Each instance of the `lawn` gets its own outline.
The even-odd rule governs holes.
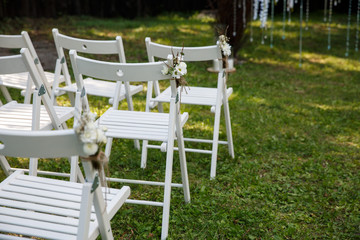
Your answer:
[[[253,22],[254,42],[247,41],[239,52],[240,60],[235,73],[231,74],[228,83],[234,90],[230,103],[235,153],[234,160],[229,156],[226,147],[220,145],[216,180],[209,180],[210,155],[187,153],[187,159],[192,203],[184,205],[182,190],[173,189],[170,218],[169,239],[360,239],[360,233],[360,84],[360,54],[354,52],[355,36],[355,24],[352,25],[350,55],[345,59],[345,48],[347,15],[333,16],[331,50],[327,50],[327,28],[322,19],[322,12],[310,13],[309,30],[303,33],[303,68],[299,68],[298,49],[299,25],[296,14],[286,26],[286,39],[282,40],[282,15],[275,18],[274,47],[269,47],[270,29],[264,45],[261,44],[261,33],[258,22]],[[166,44],[192,46],[210,45],[216,41],[210,18],[200,18],[195,15],[164,15],[156,17],[132,20],[116,19],[99,19],[87,17],[63,17],[55,20],[49,19],[26,20],[20,19],[2,21],[0,28],[1,34],[18,34],[22,30],[27,30],[33,41],[39,40],[52,41],[51,29],[56,26],[60,32],[77,37],[93,39],[113,39],[118,35],[122,36],[128,62],[147,61],[144,39],[151,36],[152,41]],[[140,169],[140,151],[134,150],[132,141],[115,141],[110,161],[110,175],[114,177],[133,177],[151,180],[163,180],[165,154],[153,149],[149,152],[148,167],[144,170]],[[114,218],[112,224],[115,239],[136,239],[159,238],[161,231],[161,208],[125,204]],[[212,131],[212,114],[208,108],[182,105],[182,111],[190,112],[190,118],[185,127],[185,136],[200,136],[211,139]],[[207,72],[206,68],[212,65],[208,63],[189,64],[187,80],[190,85],[216,86],[216,75]],[[158,187],[132,186],[132,196],[161,201],[162,189]],[[69,167],[65,160],[44,160],[40,162],[40,168],[66,171]],[[105,99],[90,97],[91,110],[101,115],[109,106]],[[135,109],[145,109],[144,93],[134,97]],[[178,157],[175,153],[174,181],[180,181]],[[27,159],[11,159],[11,165],[27,167]],[[223,120],[219,137],[225,138],[225,127]],[[65,96],[57,100],[61,104],[70,104]],[[0,180],[5,179],[4,174],[0,171]],[[127,109],[125,100],[120,108]],[[111,187],[118,187],[117,183],[111,183]]]

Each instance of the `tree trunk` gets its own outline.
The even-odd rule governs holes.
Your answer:
[[[224,33],[227,28],[226,34],[229,39],[229,43],[232,47],[232,54],[235,59],[237,57],[237,53],[240,48],[244,42],[245,36],[245,31],[251,18],[251,4],[252,0],[210,0],[209,5],[213,8],[217,8],[216,20],[216,24],[215,28],[220,31],[220,34],[224,34]]]

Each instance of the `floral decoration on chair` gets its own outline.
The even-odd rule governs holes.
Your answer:
[[[105,135],[106,128],[101,128],[95,124],[96,114],[89,111],[84,111],[74,128],[76,133],[78,134],[79,138],[83,143],[83,152],[89,156],[81,158],[86,161],[90,161],[93,167],[98,170],[102,186],[106,186],[106,180],[104,171],[104,167],[108,162],[108,158],[102,150],[102,146],[107,143],[107,139]]]
[[[176,55],[172,52],[173,59],[172,64],[172,66],[171,66],[165,62],[165,66],[164,66],[162,71],[161,71],[163,75],[170,75],[172,80],[173,78],[176,82],[176,87],[181,86],[182,88],[187,85],[187,83],[184,77],[187,73],[187,66],[183,59],[184,54],[182,48],[182,51],[177,53]]]
[[[226,35],[223,34],[219,36],[219,43],[222,54],[222,59],[225,69],[229,68],[228,67],[228,58],[231,54],[231,45],[228,43],[229,39]]]
[[[229,39],[228,37],[224,35],[220,35],[219,38],[220,47],[222,51],[222,53],[225,57],[229,57],[231,54],[231,45],[228,43]]]

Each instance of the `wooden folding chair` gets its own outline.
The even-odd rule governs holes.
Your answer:
[[[86,183],[75,183],[71,182],[25,175],[21,170],[16,171],[0,183],[0,239],[15,239],[35,237],[43,239],[60,239],[64,240],[95,239],[100,234],[103,239],[113,239],[110,220],[120,208],[130,194],[130,187],[124,187],[120,189],[104,188],[99,187],[98,171],[94,170],[90,162],[86,161],[83,164],[86,176]],[[0,154],[15,157],[51,158],[66,157],[75,155],[86,156],[83,151],[83,146],[74,130],[36,131],[0,130]]]
[[[70,50],[73,49],[80,53],[108,55],[118,55],[119,59],[119,62],[124,63],[126,62],[122,39],[120,36],[116,36],[116,40],[90,40],[71,37],[59,33],[58,29],[55,28],[52,30],[59,61],[57,63],[59,67],[64,75],[66,86],[64,87],[59,87],[56,81],[54,85],[54,93],[60,95],[63,91],[68,92],[75,93],[78,88],[75,83],[71,84],[71,79],[65,57],[64,49]],[[108,98],[111,105],[115,94],[115,90],[118,89],[117,84],[121,84],[121,82],[116,83],[112,82],[102,81],[98,79],[87,78],[83,80],[85,88],[88,95],[100,96]],[[127,81],[121,89],[118,101],[120,101],[126,98],[129,110],[133,110],[132,96],[137,93],[142,91],[143,87],[142,85],[130,85]]]
[[[166,152],[166,163],[165,182],[159,182],[111,178],[108,180],[119,182],[164,186],[164,193],[163,202],[159,202],[139,200],[126,200],[129,203],[158,206],[163,207],[162,228],[161,238],[165,239],[168,233],[171,187],[182,187],[184,191],[185,202],[190,202],[190,195],[184,146],[182,131],[182,127],[188,117],[187,113],[179,115],[179,102],[175,99],[178,93],[176,88],[175,81],[171,80],[170,113],[158,113],[131,111],[118,110],[117,101],[119,94],[115,95],[112,108],[108,109],[98,120],[98,124],[107,128],[106,135],[108,138],[105,153],[109,157],[113,138],[126,139],[143,139],[162,142],[163,147]],[[164,66],[164,62],[152,63],[136,63],[132,64],[116,63],[97,61],[82,57],[76,55],[76,51],[70,50],[70,57],[74,73],[78,86],[83,87],[82,78],[83,75],[104,79],[111,81],[122,81],[126,82],[137,81],[142,82],[168,79],[168,76],[164,76],[161,72]],[[172,174],[175,131],[178,144],[182,180],[182,184],[176,184],[172,183]],[[120,93],[119,88],[115,92]],[[85,106],[87,103],[84,96]],[[121,85],[116,86],[121,87]]]
[[[75,107],[67,107],[53,106],[45,85],[36,65],[37,65],[27,48],[22,48],[19,55],[0,57],[0,77],[3,74],[14,74],[24,72],[29,72],[32,82],[36,88],[34,91],[32,104],[18,103],[15,100],[0,107],[0,129],[35,130],[42,130],[61,129],[66,126],[65,122],[75,115]],[[76,181],[77,176],[82,180],[77,164],[78,162],[77,157],[72,157],[71,162],[71,174],[39,171],[39,173],[44,174],[63,176],[70,176],[70,181]],[[5,156],[0,155],[0,164],[7,176],[17,169],[10,166]],[[30,159],[29,171],[30,175],[37,175],[37,159]]]
[[[228,145],[228,151],[232,158],[234,158],[234,152],[229,108],[228,99],[233,92],[233,88],[227,88],[226,81],[226,75],[221,63],[220,66],[217,81],[217,87],[213,88],[193,86],[189,86],[187,89],[187,93],[182,94],[181,99],[181,104],[186,104],[210,106],[211,112],[215,113],[214,123],[213,138],[212,140],[191,138],[184,138],[185,141],[204,143],[208,143],[212,144],[212,150],[195,149],[191,148],[185,148],[185,151],[211,154],[211,163],[210,178],[213,179],[216,175],[216,171],[218,144],[224,144]],[[149,61],[154,62],[155,58],[166,59],[169,53],[174,52],[180,52],[183,48],[184,58],[184,62],[203,61],[207,61],[217,59],[222,59],[221,50],[219,45],[206,46],[202,47],[178,47],[159,44],[151,42],[151,38],[146,38],[145,40]],[[171,89],[169,88],[162,92],[161,93],[158,81],[148,82],[147,95],[146,112],[157,105],[160,112],[164,111],[161,104],[170,101],[170,95]],[[219,141],[219,133],[221,109],[222,105],[224,107],[227,141]],[[151,145],[150,146],[146,140],[143,143],[141,167],[146,168],[147,150],[149,148],[159,148],[159,146]],[[154,89],[155,97],[153,97],[153,87]]]
[[[28,48],[31,55],[35,62],[44,83],[44,86],[49,93],[51,89],[50,87],[54,80],[54,73],[48,72],[44,72],[41,64],[31,40],[27,32],[22,30],[21,35],[0,35],[0,48],[17,49]],[[12,100],[11,96],[6,87],[14,88],[22,90],[22,94],[24,97],[24,103],[30,103],[32,91],[26,91],[27,88],[34,90],[35,86],[32,85],[32,81],[30,80],[30,76],[28,72],[20,72],[22,73],[0,75],[0,89],[5,98],[7,102],[11,102]],[[63,81],[63,78],[59,78],[58,82],[59,81]]]

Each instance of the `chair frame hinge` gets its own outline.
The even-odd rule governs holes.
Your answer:
[[[179,102],[179,94],[178,91],[175,99],[175,103]]]
[[[35,58],[34,61],[35,64],[39,64],[39,59],[37,58]]]
[[[91,193],[92,193],[96,190],[99,185],[99,178],[97,173],[94,178],[93,183],[91,189]]]
[[[65,63],[65,57],[63,56],[60,61],[61,64]]]
[[[85,87],[83,87],[81,91],[80,97],[83,98],[85,96],[86,92]]]
[[[38,91],[38,96],[41,96],[45,94],[46,92],[46,90],[44,85],[43,83],[40,87],[40,89]]]

